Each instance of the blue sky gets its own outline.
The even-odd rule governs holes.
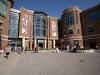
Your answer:
[[[48,16],[54,17],[58,17],[56,18],[60,19],[62,14],[64,10],[72,6],[78,6],[82,11],[92,7],[98,4],[100,4],[100,0],[14,0],[15,3],[14,4],[13,8],[16,9],[20,10],[20,8],[21,6],[29,10],[36,11],[42,11],[48,14]]]

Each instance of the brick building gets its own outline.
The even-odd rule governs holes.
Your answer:
[[[81,11],[77,6],[73,6],[64,10],[62,15],[61,18],[61,24],[60,24],[62,27],[61,26],[62,30],[62,38],[63,38],[65,42],[62,44],[69,45],[73,45],[75,44],[82,48],[84,47],[87,48],[87,47],[91,48],[95,48],[96,46],[96,45],[100,47],[100,31],[99,27],[100,23],[100,4],[97,5],[86,10],[85,11]]]
[[[95,48],[96,44],[97,45],[100,47],[100,31],[99,27],[100,23],[100,4],[88,9],[84,11],[81,11],[77,6],[73,6],[64,10],[62,16],[61,14],[61,19],[58,20],[57,17],[52,17],[48,16],[45,12],[41,11],[33,11],[26,9],[22,7],[21,6],[20,10],[12,9],[14,2],[13,0],[0,0],[0,48],[5,48],[3,47],[8,45],[13,46],[20,46],[27,47],[31,50],[33,45],[38,45],[42,48],[44,49],[49,48],[55,48],[55,44],[56,46],[57,42],[60,42],[60,39],[64,39],[63,45],[74,45],[74,44],[82,48],[85,47]],[[58,33],[59,31],[59,35],[58,37]]]
[[[11,8],[13,7],[14,1],[12,0],[0,0],[0,48],[3,48],[6,44],[7,46],[8,38],[8,30],[9,26],[10,14]]]
[[[83,43],[82,32],[81,24],[80,17],[81,10],[76,6],[73,6],[64,10],[62,15],[61,18],[62,32],[62,38],[64,39],[64,43],[62,44],[69,45],[74,45],[74,44],[78,46],[83,47]]]
[[[82,25],[83,39],[84,47],[86,47],[95,48],[96,46],[96,45],[100,47],[100,28],[99,30],[100,24],[100,4],[98,5],[97,5],[86,10],[81,12],[81,21]]]
[[[58,24],[57,19],[56,17],[52,17],[48,16],[45,12],[41,11],[34,11],[28,10],[22,7],[19,9],[21,10],[11,9],[11,14],[9,28],[9,36],[8,45],[13,46],[23,46],[25,49],[26,45],[29,49],[32,49],[32,45],[38,45],[42,48],[44,49],[51,48],[55,48],[55,42],[58,38]]]

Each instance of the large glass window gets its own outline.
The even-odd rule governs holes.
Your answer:
[[[2,28],[2,24],[4,24],[0,22],[0,50],[1,48],[2,42],[1,38]]]
[[[72,12],[68,13],[66,15],[66,26],[74,25],[74,13]]]
[[[13,11],[10,15],[10,19],[9,32],[9,38],[12,37],[10,38],[14,37],[17,38],[18,36],[18,30],[19,18],[19,13],[14,13]]]
[[[78,15],[76,10],[75,12],[76,20],[76,24],[78,24]]]
[[[88,28],[88,32],[93,32],[94,30],[93,31],[93,26],[92,25],[87,27]]]
[[[88,13],[88,21],[91,22],[95,21],[100,20],[100,8],[98,8],[89,12]]]
[[[47,20],[46,16],[45,16],[41,14],[42,15],[36,14],[34,16],[34,37],[47,37]]]
[[[4,18],[6,18],[7,12],[8,0],[0,0],[0,16]]]

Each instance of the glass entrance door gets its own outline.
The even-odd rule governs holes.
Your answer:
[[[90,38],[89,43],[90,48],[95,48],[96,46],[96,40],[95,39],[91,39]]]
[[[22,46],[21,41],[8,41],[8,45],[11,46],[18,46],[16,47]]]

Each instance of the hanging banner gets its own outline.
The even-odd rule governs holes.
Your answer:
[[[52,21],[51,23],[52,27],[52,36],[56,36],[57,35],[56,32],[56,22]]]
[[[28,22],[28,16],[25,14],[23,14],[22,21],[22,33],[27,34],[27,29],[28,27],[27,28],[28,24],[27,26]]]

